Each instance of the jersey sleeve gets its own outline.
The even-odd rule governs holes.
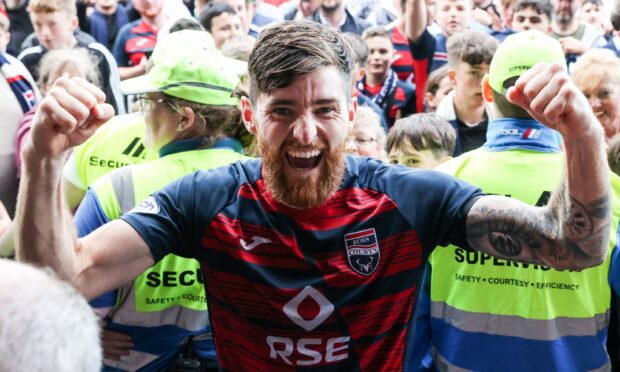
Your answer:
[[[95,193],[90,189],[89,189],[79,206],[74,217],[74,223],[78,232],[79,238],[87,235],[101,226],[110,221],[103,209]]]
[[[383,165],[374,172],[378,174],[376,188],[383,189],[398,206],[403,215],[417,232],[425,249],[431,250],[438,245],[445,246],[449,244],[460,246],[467,246],[465,224],[468,211],[475,201],[484,194],[480,189],[466,182],[445,174],[431,170],[416,170],[402,166],[393,166]]]
[[[194,193],[194,175],[189,175],[172,182],[140,203],[133,210],[121,217],[125,221],[131,225],[141,236],[148,245],[155,260],[159,261],[168,254],[172,253],[182,257],[193,258],[192,248],[196,241],[194,229],[195,224],[193,211],[194,207],[193,197]]]

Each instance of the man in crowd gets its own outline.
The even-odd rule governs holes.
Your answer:
[[[620,178],[613,176],[614,203],[610,253],[603,265],[583,271],[559,271],[543,266],[498,259],[482,253],[455,246],[437,249],[431,254],[425,275],[426,283],[421,293],[416,324],[412,370],[448,366],[455,369],[486,371],[563,371],[612,370],[605,343],[609,322],[612,287],[617,291],[620,287],[620,273],[618,269],[617,229],[620,216]],[[531,30],[510,36],[499,46],[483,83],[484,99],[492,105],[495,119],[489,122],[486,145],[442,164],[438,169],[479,186],[487,193],[511,196],[532,205],[543,206],[562,179],[565,167],[565,160],[558,133],[534,120],[527,112],[508,102],[502,92],[515,81],[525,68],[543,62],[564,66],[564,55],[557,41],[537,30]],[[587,229],[587,219],[579,222],[583,227]]]
[[[351,14],[345,6],[345,0],[321,0],[320,7],[308,18],[313,21],[334,27],[339,29],[343,32],[350,32],[360,35],[371,25],[364,20],[356,17]]]
[[[554,13],[552,28],[553,30],[553,36],[559,40],[566,56],[566,60],[570,71],[571,66],[577,59],[580,56],[591,48],[604,46],[606,42],[600,30],[593,26],[585,23],[580,22],[578,15],[581,1],[575,0],[552,0]]]
[[[78,241],[68,212],[64,209],[59,179],[65,150],[87,139],[113,113],[99,90],[79,79],[61,79],[43,102],[33,130],[32,142],[25,152],[18,225],[18,259],[50,265],[89,298],[129,281],[170,252],[199,259],[205,276],[205,286],[220,367],[230,370],[284,368],[321,365],[343,370],[402,369],[418,283],[426,257],[437,244],[465,244],[489,254],[566,269],[579,269],[600,264],[606,256],[610,219],[609,180],[603,146],[603,134],[586,102],[559,65],[540,65],[525,73],[507,93],[509,100],[527,109],[536,118],[561,132],[568,150],[566,186],[553,195],[547,208],[533,208],[510,198],[482,195],[478,189],[441,173],[389,166],[375,160],[342,155],[343,144],[357,107],[349,89],[353,55],[339,31],[312,22],[292,22],[264,29],[249,60],[250,98],[242,100],[242,116],[249,131],[257,136],[262,158],[187,176],[151,196],[120,220],[110,222]],[[589,221],[588,229],[574,229],[576,214]]]

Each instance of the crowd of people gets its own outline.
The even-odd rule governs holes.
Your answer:
[[[620,367],[620,330],[617,319],[617,296],[620,292],[618,240],[620,218],[620,4],[592,0],[5,0],[0,3],[0,110],[3,145],[0,154],[0,341],[0,371],[34,370],[83,371],[175,371],[335,369],[344,370],[605,371]]]

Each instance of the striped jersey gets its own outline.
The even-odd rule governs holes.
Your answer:
[[[224,370],[285,370],[318,367],[336,370],[402,370],[405,363],[407,334],[411,331],[417,284],[425,261],[435,245],[463,244],[465,240],[465,217],[469,208],[482,193],[475,187],[438,172],[389,166],[373,159],[347,156],[345,174],[338,190],[331,198],[316,208],[301,210],[288,207],[274,200],[261,177],[261,161],[257,159],[187,176],[166,186],[122,218],[136,229],[146,242],[157,261],[169,253],[197,258],[204,272],[206,293],[219,363]]]

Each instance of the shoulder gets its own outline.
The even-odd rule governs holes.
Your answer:
[[[41,58],[45,51],[44,50],[41,46],[37,45],[37,46],[30,47],[25,49],[18,55],[17,59],[21,61],[22,63],[26,64],[27,62],[37,60]]]
[[[368,158],[351,156],[346,156],[348,176],[355,178],[361,187],[369,188],[378,191],[391,195],[409,194],[411,190],[424,190],[425,194],[431,192],[436,189],[441,189],[457,180],[450,175],[432,170],[420,169],[415,169],[403,166],[393,166],[372,158]]]

